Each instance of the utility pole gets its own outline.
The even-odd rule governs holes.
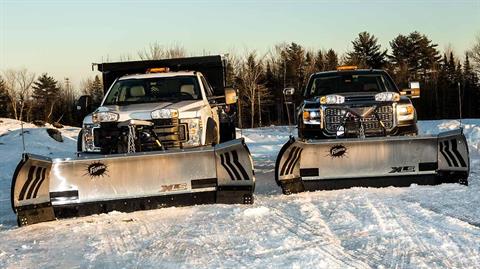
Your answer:
[[[286,87],[286,58],[284,59],[283,68],[284,73],[283,76],[283,92]],[[288,122],[289,126],[291,124],[290,115],[288,107],[286,98],[284,93],[283,95],[284,103],[286,107],[287,112]],[[283,116],[282,114],[282,118],[283,120]]]
[[[262,127],[262,122],[261,107],[260,92],[259,90],[257,94],[258,98],[258,106],[259,122],[259,127]]]

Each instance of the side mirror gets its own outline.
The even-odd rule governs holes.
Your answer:
[[[286,88],[283,90],[283,94],[286,96],[291,96],[295,93],[295,89],[293,88]]]
[[[410,98],[419,98],[420,96],[420,83],[418,82],[410,82],[409,85],[409,89],[404,89],[400,91],[400,93],[402,96],[406,96]]]
[[[237,94],[235,89],[231,88],[225,88],[225,103],[228,105],[237,103],[237,98],[238,100]]]
[[[92,99],[90,95],[82,95],[84,96],[80,96],[76,103],[76,110],[82,113],[86,113],[90,112],[92,104]]]

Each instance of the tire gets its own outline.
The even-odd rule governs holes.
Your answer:
[[[81,129],[78,135],[77,140],[77,152],[82,152],[83,148],[82,150],[83,136],[83,129]]]
[[[208,145],[214,145],[218,144],[219,140],[218,135],[218,128],[213,120],[214,119],[209,118],[207,121],[206,138],[205,144]]]
[[[212,134],[213,138],[212,141],[212,145],[215,145],[219,143],[218,127],[215,124],[213,130],[213,136]]]
[[[299,116],[298,120],[297,129],[297,134],[300,140],[301,139],[305,139],[304,134],[304,126],[301,118]]]

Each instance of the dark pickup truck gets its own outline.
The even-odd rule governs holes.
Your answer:
[[[410,82],[410,89],[399,90],[391,77],[384,70],[368,69],[358,69],[352,65],[347,67],[340,67],[335,71],[320,72],[311,75],[303,96],[303,102],[298,111],[298,131],[300,139],[356,138],[390,136],[413,135],[418,134],[416,111],[409,98],[419,98],[420,94],[419,82]]]

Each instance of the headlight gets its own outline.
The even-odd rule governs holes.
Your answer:
[[[317,125],[321,123],[321,117],[320,110],[315,110],[307,111],[307,110],[303,112],[303,119],[305,124],[315,124]]]
[[[92,120],[94,123],[109,122],[114,122],[118,120],[119,119],[119,115],[117,113],[111,112],[94,112],[92,116]]]
[[[400,100],[400,96],[398,93],[392,92],[382,92],[375,95],[375,100],[378,101],[382,102],[387,101],[398,101]]]
[[[174,118],[178,117],[178,110],[172,109],[158,109],[160,110],[155,110],[151,112],[151,115],[152,119],[165,119]]]
[[[345,97],[340,95],[325,95],[327,96],[322,96],[320,99],[320,103],[323,104],[341,104],[345,102]]]
[[[188,140],[184,144],[191,146],[199,146],[201,143],[202,128],[203,128],[200,118],[193,118],[189,119],[182,119],[181,121],[182,123],[186,123],[188,127]]]
[[[413,105],[409,104],[404,104],[406,105],[401,104],[399,105],[397,105],[397,115],[398,121],[402,121],[413,120],[414,118],[415,111]]]

